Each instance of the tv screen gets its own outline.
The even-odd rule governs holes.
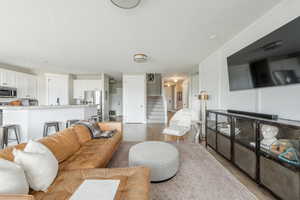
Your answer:
[[[230,91],[266,87],[279,86],[300,83],[300,16],[298,18],[278,29],[272,33],[257,41],[245,48],[227,58],[229,78]]]

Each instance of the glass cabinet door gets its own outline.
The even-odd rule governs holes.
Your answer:
[[[230,117],[226,115],[222,115],[218,114],[217,117],[217,129],[218,133],[222,134],[223,136],[230,137],[231,135],[231,117]]]
[[[217,116],[216,114],[211,112],[207,112],[207,117],[206,126],[207,124],[206,133],[206,145],[211,147],[212,148],[216,150],[216,130]]]
[[[264,155],[264,156],[279,162],[284,166],[291,167],[296,169],[300,169],[300,128],[292,126],[284,125],[280,125],[272,123],[262,123],[259,125],[260,135],[260,154]]]
[[[255,121],[250,119],[235,117],[233,117],[233,139],[234,143],[233,148],[233,160],[236,165],[253,179],[257,179],[257,167],[256,142],[256,129],[257,125]]]
[[[217,116],[216,113],[208,112],[207,113],[207,119],[206,124],[207,122],[207,128],[212,130],[215,131],[216,131]]]
[[[266,123],[264,122],[259,125],[260,137],[260,147],[259,151],[260,159],[260,180],[261,184],[265,186],[281,198],[284,199],[300,199],[300,127],[297,127],[280,124],[270,123]],[[277,184],[279,183],[288,183],[286,184]]]
[[[234,135],[235,142],[240,144],[254,151],[255,151],[256,141],[256,122],[253,120],[251,120],[243,118],[234,117],[233,120],[234,128],[235,130],[233,131]]]
[[[219,114],[217,116],[217,142],[216,140],[217,146],[217,151],[222,155],[229,160],[231,160],[231,151],[232,153],[231,146],[231,125],[232,127],[231,121],[231,117],[227,115],[223,115]]]

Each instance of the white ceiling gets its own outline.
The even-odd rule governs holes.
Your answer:
[[[154,72],[170,73],[175,72],[187,72],[209,54],[275,5],[281,0],[143,0],[137,8],[130,10],[123,10],[115,6],[108,0],[0,0],[0,62],[38,69],[72,73],[85,73],[104,72],[114,75],[120,75],[121,73]],[[142,64],[133,63],[133,57],[134,53],[146,53],[149,57],[149,62]],[[216,39],[210,39],[210,35],[216,35]]]

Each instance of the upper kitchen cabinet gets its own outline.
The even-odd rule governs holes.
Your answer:
[[[6,87],[16,87],[16,72],[8,70],[2,69],[0,69],[0,85]]]
[[[36,77],[32,75],[27,75],[28,84],[27,91],[29,98],[37,99],[37,83],[38,85],[37,77]]]
[[[74,80],[73,83],[73,98],[76,99],[84,99],[84,91],[97,90],[101,90],[102,83],[101,80]]]
[[[16,76],[16,86],[17,90],[18,98],[26,98],[37,99],[37,77],[33,75],[22,73],[18,73],[17,71]]]

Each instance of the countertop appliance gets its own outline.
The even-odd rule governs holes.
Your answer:
[[[17,88],[7,87],[0,87],[0,98],[16,98],[17,96]]]

